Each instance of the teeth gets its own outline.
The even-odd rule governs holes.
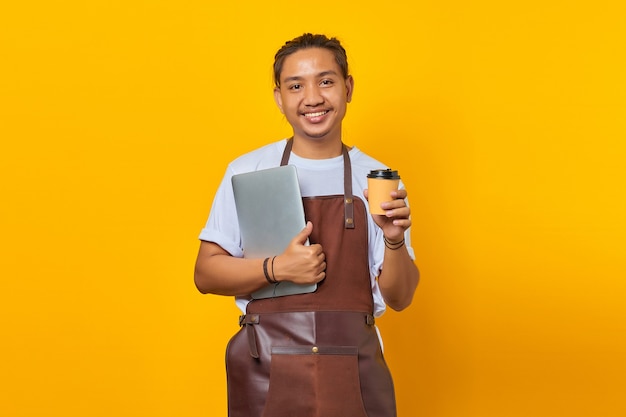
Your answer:
[[[318,117],[323,115],[327,112],[325,111],[321,111],[319,112],[313,113],[309,113],[304,116],[308,117]]]

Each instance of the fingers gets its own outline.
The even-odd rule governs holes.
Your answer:
[[[407,195],[406,190],[403,189],[399,190],[395,190],[390,193],[391,200],[386,202],[381,203],[381,207],[386,211],[385,215],[388,217],[399,218],[408,218],[410,215],[410,210],[406,203],[405,199]]]
[[[320,244],[315,244],[306,248],[309,253],[302,258],[304,262],[305,268],[310,274],[317,277],[318,281],[323,279],[325,277],[326,263],[326,256]]]
[[[326,262],[326,257],[322,247],[319,243],[312,244],[308,245],[307,243],[313,230],[313,224],[309,221],[306,225],[292,240],[290,244],[281,255],[275,259],[275,275],[280,280],[288,280],[297,283],[307,284],[319,282],[325,278]]]
[[[391,218],[408,218],[410,215],[410,208],[403,203],[395,203],[399,200],[394,200],[394,202],[390,202],[382,203],[381,205],[385,211],[385,216]]]
[[[399,199],[403,200],[407,197],[407,193],[406,189],[397,189],[399,190],[395,190],[390,193],[390,201],[393,201]],[[368,189],[363,189],[363,194],[367,201],[369,198],[369,193]]]
[[[407,194],[407,193],[406,189],[399,189],[391,192],[391,197],[394,199],[402,199],[406,198]]]
[[[326,267],[325,255],[320,244],[314,244],[310,246],[296,245],[279,256],[275,258],[275,276],[279,281],[288,280],[296,283],[305,284],[316,283],[324,279]]]
[[[303,229],[296,235],[292,241],[292,244],[295,244],[304,245],[307,241],[311,233],[312,233],[313,227],[312,222],[308,221],[304,229]]]
[[[381,203],[381,207],[384,211],[384,214],[372,216],[375,223],[382,228],[387,237],[395,236],[399,236],[411,227],[410,210],[406,203],[407,192],[404,188],[390,192],[390,200]],[[367,198],[367,192],[363,193]]]
[[[326,272],[326,268],[325,255],[322,251],[318,256],[316,262],[311,265],[312,275],[316,283],[321,281],[325,278]]]

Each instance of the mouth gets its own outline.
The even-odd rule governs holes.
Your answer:
[[[305,118],[312,119],[321,117],[329,113],[329,110],[326,110],[322,111],[308,113],[304,113],[303,115]]]

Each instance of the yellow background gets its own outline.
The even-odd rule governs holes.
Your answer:
[[[345,140],[400,170],[408,188],[413,210],[413,240],[423,277],[413,305],[403,313],[388,313],[379,321],[388,361],[395,378],[400,417],[619,416],[626,415],[625,199],[626,115],[626,13],[622,1],[494,1],[316,2],[106,1],[4,1],[0,7],[0,416],[225,416],[224,348],[236,328],[237,312],[231,299],[197,294],[192,279],[198,235],[227,162],[246,151],[289,134],[289,126],[272,103],[271,67],[273,54],[284,41],[309,30],[338,36],[347,48],[357,88],[345,124]]]

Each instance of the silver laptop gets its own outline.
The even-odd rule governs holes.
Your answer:
[[[232,176],[232,183],[238,220],[241,232],[244,258],[266,258],[281,254],[287,247],[291,241],[306,225],[304,210],[295,166],[288,165],[240,174]],[[258,299],[314,292],[318,284],[300,285],[288,281],[284,281],[276,284],[269,285],[253,293],[251,298]]]

